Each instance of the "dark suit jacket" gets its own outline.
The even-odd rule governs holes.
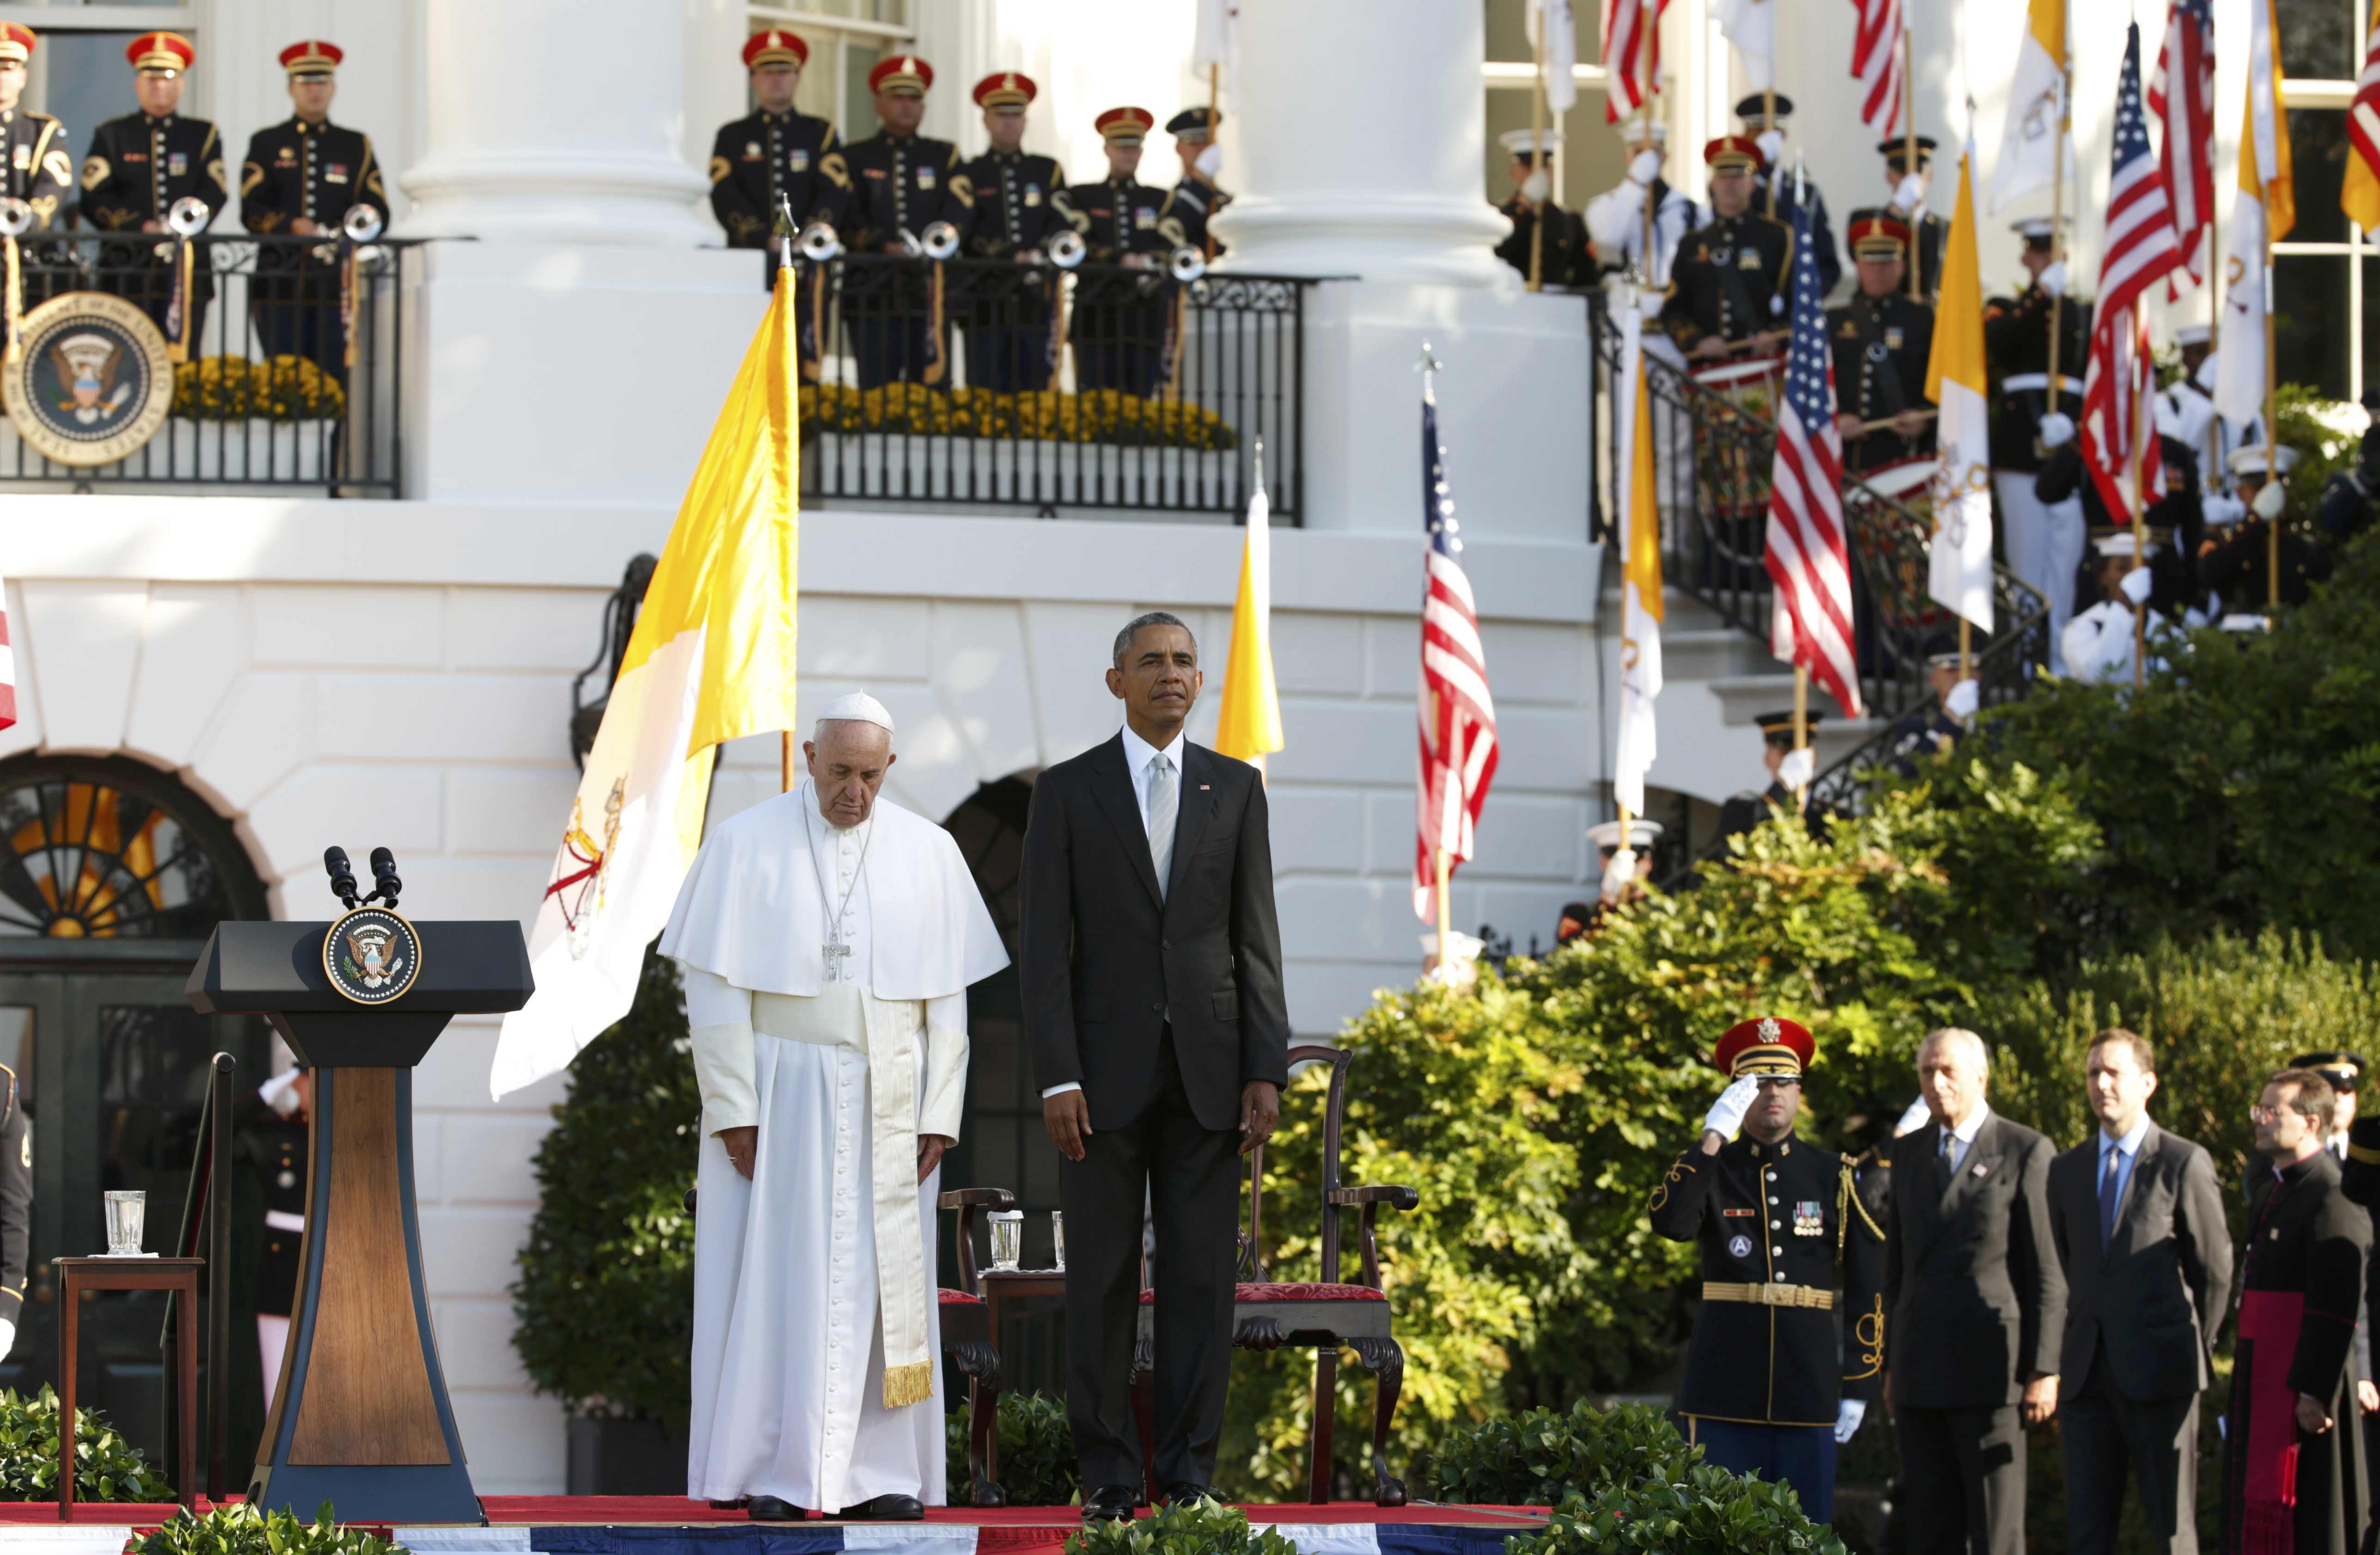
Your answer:
[[[2149,1124],[2116,1215],[2115,1232],[2103,1252],[2098,1230],[2098,1134],[2056,1158],[2048,1170],[2053,1234],[2069,1289],[2060,1371],[2067,1387],[2080,1387],[2099,1355],[2118,1392],[2137,1401],[2179,1400],[2205,1388],[2209,1379],[2208,1354],[2227,1307],[2233,1257],[2219,1184],[2207,1150]]]
[[[1043,772],[1035,784],[1025,842],[1022,878],[1021,992],[1039,1088],[1077,1081],[1085,1089],[1094,1131],[1132,1123],[1160,1092],[1160,1040],[1169,1023],[1184,1088],[1200,1124],[1217,1131],[1237,1127],[1241,1088],[1251,1080],[1285,1084],[1289,1025],[1283,997],[1264,785],[1254,767],[1183,741],[1176,835],[1167,893],[1161,897],[1120,735]]]
[[[1887,1241],[1888,1365],[1889,1397],[1899,1406],[1937,1409],[1995,1407],[2018,1402],[2025,1380],[2057,1372],[2067,1294],[2050,1228],[2047,1179],[2053,1150],[2043,1135],[1993,1113],[1987,1116],[1946,1192],[1938,1161],[1941,1127],[1933,1123],[1891,1143],[1894,1216]]]

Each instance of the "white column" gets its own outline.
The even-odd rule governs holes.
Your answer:
[[[1447,0],[1270,0],[1239,8],[1238,103],[1225,102],[1226,115],[1237,111],[1245,171],[1222,180],[1241,192],[1215,226],[1231,247],[1230,264],[1250,272],[1498,286],[1510,273],[1491,253],[1511,226],[1484,198],[1484,15],[1480,6]]]
[[[696,208],[707,182],[686,160],[685,17],[680,6],[635,0],[421,0],[427,67],[427,152],[399,180],[415,203],[406,235],[468,236],[493,241],[683,246],[721,242],[713,224]]]

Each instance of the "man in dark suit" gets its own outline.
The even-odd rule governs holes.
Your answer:
[[[1192,634],[1175,616],[1153,612],[1119,633],[1106,685],[1126,709],[1119,735],[1044,771],[1034,787],[1022,869],[1022,996],[1049,1132],[1062,1153],[1061,1197],[1070,1233],[1066,1289],[1069,1414],[1089,1521],[1130,1518],[1144,1462],[1128,1396],[1138,1315],[1144,1204],[1154,1221],[1154,1473],[1169,1501],[1203,1498],[1211,1485],[1230,1374],[1240,1156],[1267,1140],[1278,1118],[1288,1039],[1263,783],[1254,768],[1188,743],[1182,731],[1203,683]]]
[[[2143,1039],[2124,1029],[2099,1032],[2086,1057],[2086,1092],[2100,1126],[2092,1138],[2056,1158],[2049,1175],[2053,1234],[2070,1290],[2059,1373],[2068,1381],[2061,1426],[2070,1555],[2102,1555],[2114,1549],[2128,1467],[2139,1487],[2153,1549],[2184,1555],[2195,1550],[2198,1396],[2210,1380],[2209,1354],[2228,1301],[2233,1254],[2212,1158],[2203,1147],[2158,1129],[2144,1110],[2156,1087],[2153,1051]]]
[[[2066,1294],[2050,1228],[2047,1179],[2053,1149],[2042,1135],[1994,1114],[1985,1101],[1989,1051],[1974,1032],[1949,1027],[1927,1035],[1917,1055],[1921,1087],[1932,1121],[1890,1147],[1894,1221],[1887,1227],[1888,1385],[1908,1496],[1905,1513],[1910,1555],[2020,1555],[2024,1548],[2025,1452],[2021,1425],[2043,1425],[2056,1411]]]

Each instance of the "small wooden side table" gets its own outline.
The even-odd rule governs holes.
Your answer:
[[[977,1273],[978,1292],[986,1302],[986,1319],[993,1345],[997,1346],[1002,1338],[1002,1315],[1004,1303],[1062,1298],[1065,1293],[1064,1271],[985,1269]],[[978,1403],[992,1423],[984,1448],[986,1478],[996,1485],[999,1474],[997,1413],[1002,1382],[979,1392]]]
[[[60,1406],[59,1520],[71,1522],[74,1505],[77,1371],[79,1303],[84,1292],[163,1290],[177,1293],[176,1319],[179,1363],[175,1382],[179,1420],[177,1500],[194,1512],[197,1490],[197,1389],[199,1281],[206,1260],[196,1257],[69,1257],[55,1258],[64,1306],[58,1369]]]

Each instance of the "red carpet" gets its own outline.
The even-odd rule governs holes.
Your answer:
[[[481,1499],[491,1525],[673,1525],[749,1523],[743,1511],[716,1511],[703,1503],[673,1497],[489,1496]],[[1253,1521],[1306,1524],[1365,1524],[1459,1525],[1523,1525],[1543,1519],[1543,1509],[1413,1506],[1388,1510],[1357,1501],[1328,1504],[1249,1505],[1244,1508]],[[1074,1527],[1080,1520],[1075,1508],[929,1509],[928,1522],[993,1528]],[[77,1502],[73,1522],[153,1527],[173,1514],[173,1505]],[[55,1502],[0,1502],[0,1525],[57,1524]]]

